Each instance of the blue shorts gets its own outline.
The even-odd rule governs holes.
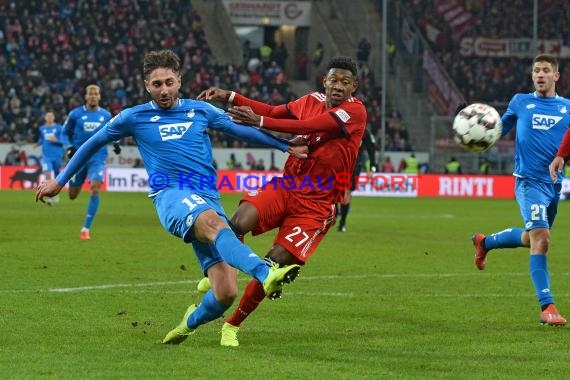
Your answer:
[[[183,239],[185,243],[192,243],[197,258],[204,273],[213,265],[223,261],[213,244],[203,243],[196,240],[192,233],[192,228],[194,223],[202,212],[209,210],[213,210],[227,222],[228,220],[219,199],[212,198],[188,189],[183,190],[166,188],[151,196],[162,225],[167,231],[173,235]]]
[[[95,180],[100,182],[104,182],[105,170],[106,164],[104,160],[96,159],[91,158],[87,164],[70,179],[69,184],[70,187],[81,187],[85,181],[88,176],[90,182]]]
[[[49,157],[43,156],[41,161],[42,165],[42,172],[45,173],[54,172],[54,173],[56,177],[59,173],[63,162],[63,157]]]
[[[557,212],[558,204],[560,196],[561,184],[548,183],[516,177],[515,194],[523,220],[526,231],[538,228],[552,228]]]

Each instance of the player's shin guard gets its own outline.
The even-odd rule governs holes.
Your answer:
[[[193,313],[189,317],[187,322],[187,326],[192,329],[195,329],[199,326],[206,323],[218,318],[222,316],[223,314],[231,305],[228,305],[221,303],[216,299],[212,290],[209,290],[204,296],[201,302]]]
[[[100,199],[98,195],[91,195],[89,201],[87,209],[87,212],[84,224],[84,228],[89,229],[94,219],[98,209],[100,201]]]
[[[550,288],[550,277],[547,265],[546,254],[530,254],[529,266],[531,279],[533,283],[540,306],[543,310],[548,305],[554,303]]]
[[[227,320],[228,323],[234,326],[239,327],[241,324],[258,306],[262,302],[266,295],[262,284],[253,278],[247,285],[241,298],[238,306],[233,313]]]
[[[263,283],[269,272],[269,269],[259,257],[248,247],[239,241],[231,229],[225,228],[220,231],[217,236],[214,243],[217,250],[220,254],[225,262],[243,272],[248,274]]]
[[[514,248],[523,246],[522,239],[522,235],[524,230],[520,228],[508,228],[502,231],[485,236],[484,248],[488,250],[499,248]]]

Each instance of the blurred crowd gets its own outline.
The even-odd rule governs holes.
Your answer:
[[[465,57],[460,54],[460,42],[463,37],[505,38],[533,38],[533,2],[520,0],[455,0],[473,17],[462,31],[454,30],[436,9],[437,5],[444,6],[444,2],[433,2],[414,0],[405,0],[406,6],[431,45],[441,62],[469,103],[479,101],[490,103],[505,103],[517,92],[527,93],[532,91],[531,70],[531,59],[512,57]],[[570,47],[570,2],[566,0],[540,0],[538,4],[538,39],[562,39],[564,45]],[[570,97],[570,59],[560,59],[561,78],[557,86],[558,94]]]
[[[167,48],[176,52],[183,61],[183,97],[194,97],[202,90],[212,86],[235,89],[255,98],[272,103],[281,103],[291,97],[286,80],[279,67],[261,64],[249,71],[247,67],[216,64],[206,43],[201,17],[193,10],[189,0],[150,1],[120,0],[91,0],[76,2],[67,2],[38,0],[20,1],[11,0],[0,3],[0,142],[35,142],[37,138],[37,126],[41,124],[44,113],[48,110],[54,110],[57,122],[63,122],[68,111],[84,102],[84,87],[92,82],[102,87],[102,105],[116,115],[121,109],[149,100],[142,84],[142,58],[147,51]],[[216,146],[234,146],[240,144],[215,132],[211,138]]]
[[[211,86],[236,90],[249,97],[272,104],[282,104],[297,97],[292,93],[283,69],[287,56],[284,46],[276,44],[268,56],[264,47],[247,47],[244,51],[244,65],[218,65],[206,42],[202,20],[188,0],[147,1],[141,0],[91,0],[66,2],[50,0],[34,0],[24,1],[9,0],[0,2],[0,143],[33,143],[37,141],[37,127],[42,123],[45,112],[52,109],[58,122],[62,124],[69,110],[84,103],[84,87],[94,82],[102,88],[101,105],[116,115],[121,109],[150,100],[142,85],[142,58],[147,51],[165,48],[172,49],[181,57],[183,64],[183,96],[193,98],[201,91]],[[354,53],[359,63],[360,86],[356,96],[364,102],[368,111],[368,126],[380,142],[381,128],[381,90],[367,65],[371,45],[363,37]],[[397,151],[411,150],[410,138],[398,110],[388,110],[386,149]],[[245,143],[211,130],[212,145],[219,147],[243,147]],[[134,144],[133,140],[125,139],[122,144]],[[317,81],[317,89],[322,90],[322,81]],[[322,70],[326,62],[315,64]]]

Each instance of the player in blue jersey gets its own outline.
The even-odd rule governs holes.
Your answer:
[[[127,136],[134,136],[149,176],[150,194],[163,227],[186,243],[191,243],[203,271],[210,278],[212,289],[206,293],[199,304],[188,307],[180,324],[166,335],[162,343],[178,344],[185,340],[198,326],[220,317],[231,305],[237,295],[237,277],[236,268],[250,275],[262,283],[267,297],[272,298],[281,293],[283,284],[295,280],[299,270],[299,265],[284,266],[268,265],[247,247],[239,241],[229,226],[216,187],[217,175],[213,166],[212,147],[206,129],[213,128],[251,142],[268,146],[292,153],[299,157],[306,157],[307,148],[299,154],[299,149],[288,146],[287,142],[255,128],[236,124],[221,110],[205,102],[189,99],[181,99],[177,96],[181,86],[180,62],[177,55],[168,50],[150,52],[145,55],[143,67],[144,84],[152,99],[148,103],[125,109],[79,148],[64,170],[56,179],[44,182],[37,189],[36,200],[42,201],[44,197],[56,195],[67,181],[101,148],[108,142]]]
[[[64,154],[64,146],[68,145],[67,139],[61,124],[55,123],[55,114],[51,111],[45,112],[44,123],[39,128],[39,138],[37,144],[42,150],[42,158],[41,162],[42,168],[42,172],[46,179],[51,179],[59,174],[63,162]],[[51,205],[57,203],[59,200],[59,196],[46,199],[46,204]]]
[[[557,211],[561,188],[560,181],[554,184],[550,176],[549,165],[556,154],[561,141],[570,125],[570,101],[556,94],[555,86],[560,76],[557,58],[543,53],[533,60],[532,75],[535,91],[529,94],[514,94],[502,119],[504,136],[514,127],[516,128],[515,151],[515,194],[524,224],[524,228],[511,227],[499,232],[486,236],[480,233],[475,234],[472,238],[475,249],[475,264],[480,271],[485,268],[487,255],[490,250],[500,248],[530,247],[530,275],[541,308],[540,323],[556,326],[565,325],[567,321],[556,309],[550,287],[550,276],[547,264],[547,254],[549,246],[550,233]]]
[[[107,123],[111,118],[110,112],[99,106],[101,98],[100,87],[96,85],[92,84],[85,87],[85,104],[75,108],[69,113],[64,125],[64,129],[69,138],[71,144],[66,151],[68,158],[71,158],[78,148],[83,144]],[[107,147],[103,146],[94,154],[82,169],[73,176],[69,182],[69,197],[72,201],[77,198],[87,177],[89,177],[90,189],[91,193],[83,226],[80,232],[80,240],[90,240],[90,229],[99,207],[100,199],[100,189],[104,179],[107,154]],[[115,142],[115,152],[120,154],[120,148]]]

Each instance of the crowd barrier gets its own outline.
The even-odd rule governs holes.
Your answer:
[[[412,175],[401,173],[374,173],[370,178],[363,173],[357,179],[357,189],[353,192],[353,196],[386,197],[441,197],[514,199],[514,176],[455,175],[427,174]],[[107,168],[103,191],[116,192],[147,192],[152,188],[159,191],[158,186],[165,186],[165,177],[157,178],[157,173],[153,173],[150,178],[144,168]],[[243,171],[219,170],[216,186],[221,193],[249,192],[256,189],[260,186],[269,182],[272,178],[281,176],[281,172],[263,171]],[[37,167],[0,166],[0,189],[33,189],[42,177]],[[338,186],[343,189],[350,187],[346,176],[337,178],[326,178],[313,185],[308,181],[292,186],[284,180],[280,183],[288,190],[294,191],[296,187],[307,186],[326,189],[332,186]],[[565,179],[563,183],[563,199],[570,193],[570,179]],[[87,182],[84,186],[88,188]]]

